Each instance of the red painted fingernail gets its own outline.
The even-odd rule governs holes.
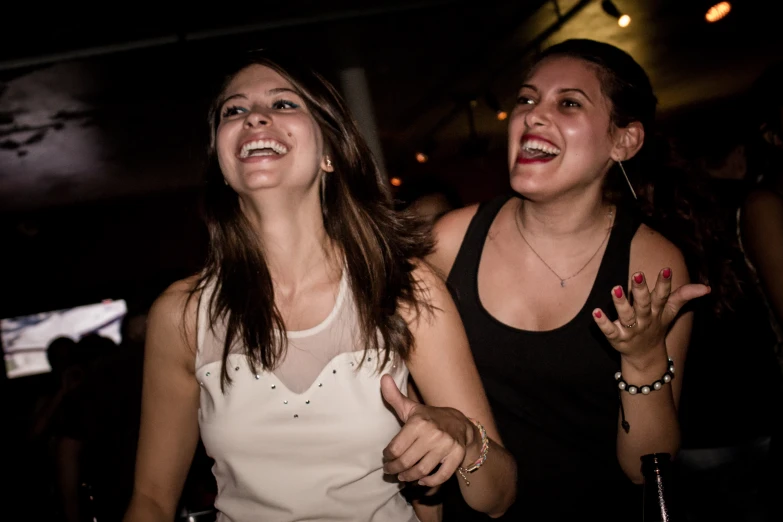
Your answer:
[[[665,279],[669,279],[671,276],[671,269],[667,268],[663,270],[662,274]]]
[[[602,312],[599,310],[597,310],[594,312],[594,316],[599,319],[602,318]]]
[[[643,282],[644,278],[643,274],[642,273],[638,273],[633,276],[634,281],[636,284],[640,284]]]
[[[616,298],[620,298],[623,296],[623,292],[622,287],[619,287],[619,286],[614,289],[614,294]]]

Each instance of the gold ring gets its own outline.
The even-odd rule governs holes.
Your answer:
[[[623,324],[624,327],[629,329],[634,327],[637,325],[637,321],[636,316],[631,324]]]

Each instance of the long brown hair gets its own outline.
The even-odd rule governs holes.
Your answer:
[[[273,283],[263,249],[240,207],[238,194],[225,183],[216,157],[215,138],[220,116],[220,101],[228,84],[240,71],[253,64],[269,67],[291,83],[302,98],[321,131],[334,171],[326,177],[322,193],[322,208],[327,236],[343,251],[347,275],[358,311],[361,338],[366,351],[379,350],[378,369],[387,364],[394,354],[406,360],[413,347],[413,336],[400,311],[401,306],[419,313],[422,303],[413,273],[415,260],[422,259],[432,251],[434,243],[425,225],[411,214],[395,212],[389,186],[339,93],[325,78],[294,60],[287,61],[277,55],[273,60],[267,52],[247,53],[241,64],[225,81],[209,112],[210,140],[204,207],[204,217],[209,233],[208,254],[199,278],[191,293],[191,298],[213,281],[216,286],[207,304],[209,328],[225,321],[226,332],[222,357],[221,389],[232,382],[227,370],[227,359],[232,347],[239,341],[253,371],[274,369],[284,355],[287,345],[286,336],[277,334],[287,329],[275,303]]]

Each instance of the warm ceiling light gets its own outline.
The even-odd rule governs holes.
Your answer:
[[[495,96],[491,93],[485,94],[485,99],[490,109],[494,111],[498,120],[503,121],[508,118],[508,113],[501,108],[500,104]]]
[[[617,22],[620,27],[626,27],[631,23],[631,18],[629,15],[621,13],[618,7],[610,0],[603,0],[601,4],[603,11],[610,16],[617,19]]]
[[[398,177],[392,177],[390,180],[390,184],[395,187],[398,187],[402,185],[402,180]]]
[[[423,152],[417,152],[415,157],[417,162],[422,163],[424,163],[428,161],[428,155]]]
[[[723,1],[711,7],[706,13],[705,18],[710,23],[718,21],[725,17],[729,13],[731,9],[731,3]]]

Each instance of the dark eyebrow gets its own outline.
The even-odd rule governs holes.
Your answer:
[[[295,90],[287,87],[278,87],[266,91],[266,94],[272,96],[279,94],[283,92],[288,92],[296,95],[301,97],[301,94]],[[233,99],[239,98],[247,100],[248,98],[247,96],[241,93],[236,93],[238,94],[233,94],[223,99],[219,105],[219,107],[223,107],[227,102]]]
[[[592,99],[581,89],[577,88],[565,88],[558,90],[558,94],[571,93],[576,93],[580,94],[586,98],[591,104],[593,103]],[[534,85],[530,84],[523,84],[520,88],[520,90],[527,88],[532,90],[538,93],[539,91]]]
[[[273,95],[278,94],[282,92],[288,92],[296,95],[301,97],[301,94],[297,91],[291,88],[284,87],[280,87],[278,88],[274,88],[267,91],[268,96],[269,95]]]
[[[585,97],[590,103],[593,103],[591,99],[582,89],[576,88],[565,88],[558,91],[561,94],[565,93],[574,92],[578,93]]]
[[[240,98],[247,99],[246,95],[237,93],[239,94],[233,94],[222,99],[218,106],[218,107],[222,108],[227,102],[233,99]]]

